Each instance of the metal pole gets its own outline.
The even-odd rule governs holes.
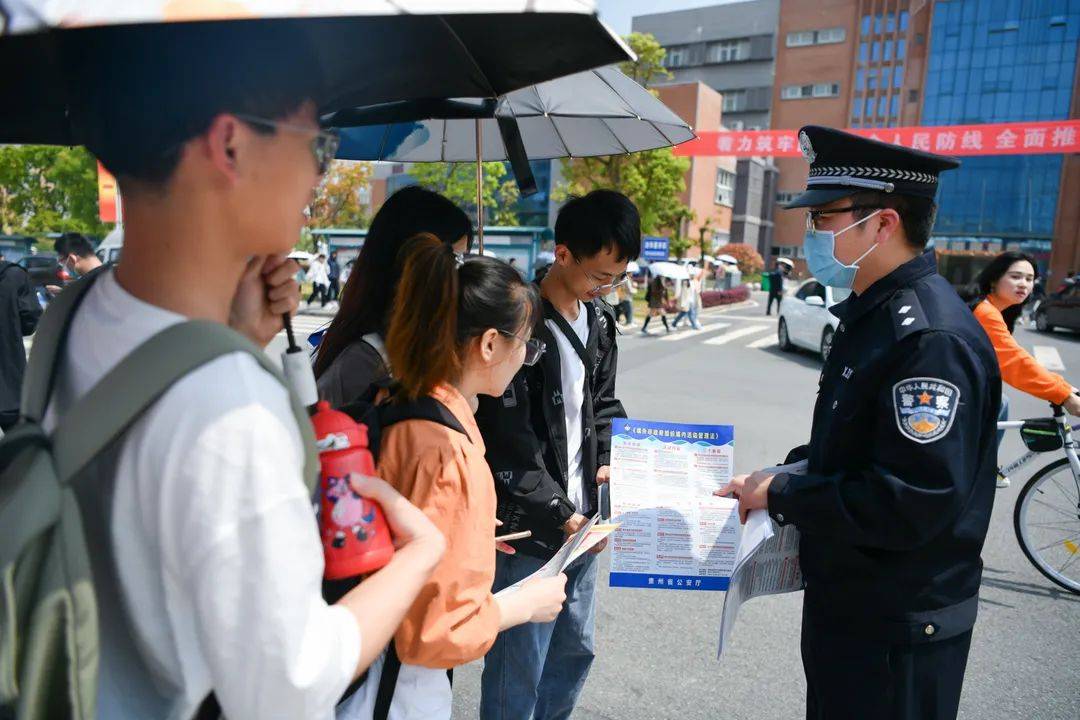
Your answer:
[[[476,155],[477,159],[476,178],[477,222],[478,223],[477,232],[479,253],[483,256],[484,248],[484,215],[482,185],[483,180],[482,161],[482,136],[481,121],[479,118],[475,120],[476,142]]]

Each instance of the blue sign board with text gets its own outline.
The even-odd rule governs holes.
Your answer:
[[[650,236],[646,236],[643,240],[643,247],[642,258],[648,261],[667,261],[670,254],[670,241],[668,237]]]

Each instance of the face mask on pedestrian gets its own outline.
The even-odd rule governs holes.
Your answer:
[[[879,245],[875,243],[850,265],[845,265],[835,257],[835,240],[837,236],[867,221],[881,212],[880,208],[863,219],[857,221],[838,231],[816,230],[808,217],[808,225],[804,238],[804,249],[809,270],[818,281],[830,287],[851,289],[861,261],[871,253]]]

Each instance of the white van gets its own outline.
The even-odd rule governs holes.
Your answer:
[[[123,243],[123,226],[117,225],[114,229],[110,231],[97,248],[95,252],[99,259],[106,264],[114,264],[119,261],[121,254]]]

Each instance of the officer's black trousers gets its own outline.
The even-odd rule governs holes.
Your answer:
[[[778,311],[782,300],[782,295],[778,293],[770,293],[767,302],[767,315],[771,315],[772,306],[775,301]]]
[[[972,631],[944,640],[919,644],[891,644],[837,633],[834,624],[827,629],[804,610],[801,646],[804,669],[807,681],[806,719],[811,720],[950,720],[956,719]]]

